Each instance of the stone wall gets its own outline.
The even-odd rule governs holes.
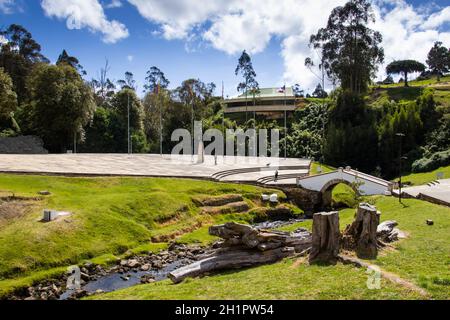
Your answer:
[[[39,137],[33,136],[19,136],[17,137],[0,137],[0,154],[47,154],[48,152],[43,146],[43,141]]]
[[[305,189],[297,187],[284,187],[283,190],[287,196],[289,200],[293,201],[296,205],[304,211],[307,215],[312,216],[313,213],[320,211],[322,204],[322,196],[320,192]]]

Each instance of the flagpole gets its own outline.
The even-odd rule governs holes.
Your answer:
[[[160,154],[162,158],[163,152],[163,145],[162,138],[163,140],[162,131],[162,106],[161,101],[159,101],[160,93],[160,84],[158,84],[157,90],[157,102],[159,102],[159,108],[160,118]]]
[[[284,129],[285,143],[284,154],[285,154],[284,158],[287,159],[287,118],[286,101],[286,93],[287,87],[286,89],[286,84],[284,84]]]
[[[128,121],[127,125],[128,129],[127,135],[128,153],[130,155],[131,155],[130,144],[130,109],[129,92],[127,95],[127,123]]]
[[[256,129],[256,96],[255,98],[256,92],[256,88],[253,88],[253,108],[254,106],[253,114],[254,122],[253,126],[254,124],[254,129]]]
[[[226,135],[225,128],[225,112],[224,95],[224,83],[222,80],[222,101],[224,109],[223,108],[222,116],[222,120],[223,138],[224,136],[223,143],[224,143],[223,148],[223,157],[225,157],[225,148],[226,144],[225,135]]]
[[[192,88],[190,85],[189,88],[191,99],[191,133],[192,141],[191,139],[192,145],[192,155],[191,159],[192,163],[194,161],[195,147],[194,127],[194,112],[193,95]]]

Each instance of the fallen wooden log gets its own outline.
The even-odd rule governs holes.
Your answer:
[[[224,246],[231,246],[243,245],[250,249],[256,248],[263,251],[281,247],[300,247],[303,251],[305,246],[310,245],[312,241],[311,233],[305,230],[295,234],[287,232],[276,231],[258,230],[248,225],[245,225],[231,222],[223,225],[213,226],[209,228],[209,234],[225,239]]]
[[[264,264],[275,262],[287,257],[295,255],[295,249],[287,247],[288,248],[278,248],[264,252],[248,250],[238,250],[225,252],[218,255],[215,255],[181,268],[169,273],[169,278],[175,283],[179,283],[188,277],[195,277],[210,272],[218,270],[232,269],[241,268]]]
[[[202,256],[201,260],[189,265],[176,270],[170,273],[169,277],[174,283],[178,283],[182,281],[187,277],[195,277],[212,271],[247,267],[275,262],[287,257],[293,256],[297,253],[304,252],[310,248],[312,240],[311,233],[306,230],[300,230],[295,233],[276,231],[259,230],[247,225],[231,222],[223,225],[213,226],[209,228],[209,233],[224,239],[218,249],[206,256]]]

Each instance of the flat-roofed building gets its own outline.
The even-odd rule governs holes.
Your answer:
[[[236,97],[230,98],[225,100],[225,114],[231,114],[244,113],[246,112],[251,113],[255,112],[257,115],[272,119],[278,119],[284,117],[284,111],[291,113],[297,109],[305,106],[306,102],[304,98],[296,97],[293,91],[292,87],[287,87],[285,93],[279,88],[261,88],[255,96],[250,92],[247,93],[247,99],[244,93]]]

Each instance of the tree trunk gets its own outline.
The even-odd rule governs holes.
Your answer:
[[[347,226],[343,236],[343,243],[345,249],[355,250],[358,257],[365,259],[375,259],[378,253],[377,246],[377,230],[380,220],[380,214],[375,207],[366,203],[361,203],[357,209],[355,221],[351,225]]]
[[[410,86],[408,84],[408,73],[406,72],[403,74],[405,75],[404,79],[405,83],[405,87],[406,87]]]
[[[277,248],[263,252],[246,249],[235,250],[217,254],[171,272],[168,276],[175,283],[179,283],[188,277],[195,277],[210,272],[218,270],[233,269],[253,266],[262,264],[273,263],[286,257],[294,255],[294,248]]]
[[[309,259],[310,264],[315,263],[325,263],[336,264],[340,246],[339,213],[337,212],[319,213],[314,214],[313,219],[312,247]]]

